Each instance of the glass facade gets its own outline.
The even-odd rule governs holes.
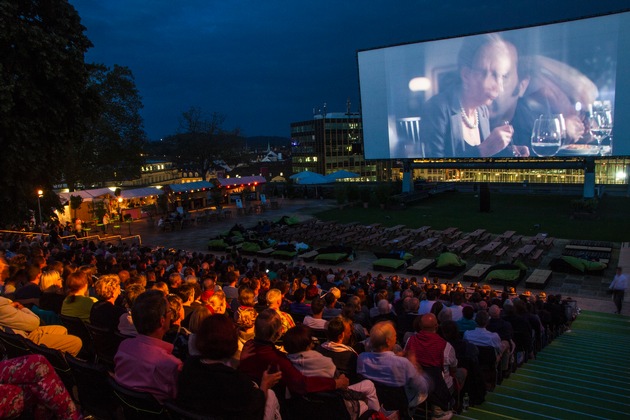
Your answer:
[[[291,124],[292,154],[292,169],[295,174],[307,170],[325,175],[342,169],[359,174],[360,178],[353,178],[354,181],[379,181],[390,180],[393,175],[391,168],[392,162],[384,160],[374,160],[366,161],[363,157],[362,124],[360,115],[354,113],[335,113],[326,115],[318,115],[312,120]]]
[[[343,169],[360,174],[356,181],[382,181],[402,179],[401,163],[394,160],[364,160],[363,153],[362,122],[359,113],[334,113],[325,115],[317,115],[311,120],[291,124],[292,152],[292,169],[294,174],[307,170],[325,175]],[[584,184],[584,170],[552,168],[540,169],[518,169],[502,162],[501,168],[471,168],[467,169],[422,167],[422,161],[416,161],[413,167],[413,178],[436,182],[470,182],[527,183]],[[630,170],[630,158],[601,158],[595,160],[595,184],[619,185],[628,184],[628,174]],[[448,161],[453,167],[456,163]],[[440,162],[435,160],[430,163]]]
[[[490,182],[513,183],[525,182],[534,183],[553,183],[584,184],[584,169],[511,169],[507,168],[495,169],[462,169],[440,168],[417,168],[413,170],[414,179],[423,179],[436,182]],[[627,184],[630,162],[630,158],[619,158],[617,159],[600,159],[595,161],[595,184],[620,185]]]

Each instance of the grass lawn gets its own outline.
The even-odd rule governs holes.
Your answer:
[[[515,195],[491,193],[491,212],[482,214],[479,210],[479,198],[472,193],[446,192],[429,198],[403,210],[383,210],[379,208],[348,207],[343,210],[335,209],[315,214],[321,220],[335,220],[341,223],[356,221],[364,224],[381,223],[386,226],[402,224],[412,228],[428,225],[436,229],[442,229],[453,226],[465,232],[473,231],[478,228],[483,228],[493,233],[501,233],[507,230],[515,230],[518,234],[529,235],[544,231],[553,237],[571,239],[602,240],[617,242],[630,241],[630,197],[604,197],[600,202],[596,218],[592,220],[576,220],[571,218],[571,201],[580,197],[545,195]]]

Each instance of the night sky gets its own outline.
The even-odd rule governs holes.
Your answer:
[[[521,0],[364,1],[353,0],[306,2],[302,1],[180,0],[69,0],[77,10],[94,46],[88,53],[86,60],[111,66],[118,64],[131,68],[144,103],[142,113],[148,138],[154,140],[178,132],[181,113],[192,106],[199,107],[207,114],[218,112],[226,116],[225,129],[240,127],[245,136],[264,135],[290,137],[290,122],[310,120],[314,109],[321,109],[326,102],[328,112],[346,111],[346,101],[350,98],[352,111],[359,110],[359,86],[356,54],[358,50],[569,19],[627,9],[629,2],[620,0]]]

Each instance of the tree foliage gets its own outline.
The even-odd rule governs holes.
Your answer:
[[[88,105],[89,98],[86,94],[88,71],[84,61],[84,54],[91,45],[75,9],[65,0],[0,1],[0,101],[0,166],[3,172],[3,181],[0,185],[0,220],[6,223],[21,220],[28,215],[28,208],[35,208],[37,197],[35,192],[39,187],[49,191],[62,175],[61,163],[82,131],[83,123],[93,108]]]
[[[143,160],[142,155],[146,142],[140,110],[142,106],[141,98],[135,84],[131,70],[126,67],[115,65],[112,70],[103,65],[91,65],[88,93],[94,100],[95,113],[92,120],[86,120],[83,135],[78,139],[65,162],[64,169],[65,180],[72,191],[78,182],[86,185],[92,185],[103,181],[122,180],[137,177]]]
[[[153,153],[170,158],[180,167],[194,170],[199,173],[201,177],[205,179],[208,173],[212,168],[214,160],[222,160],[229,164],[238,162],[244,142],[238,129],[228,130],[224,129],[225,116],[214,111],[208,119],[201,109],[196,107],[192,107],[182,113],[180,120],[180,133],[167,137],[160,142],[152,145]]]
[[[87,65],[84,59],[86,51],[92,46],[85,34],[76,10],[65,0],[0,1],[0,108],[0,166],[3,172],[3,181],[0,185],[0,224],[9,224],[29,218],[29,210],[37,206],[36,190],[43,189],[42,210],[46,214],[51,207],[60,206],[55,194],[48,194],[55,185],[65,180],[72,191],[78,182],[87,185],[106,180],[125,179],[138,174],[142,159],[141,153],[145,139],[140,112],[142,104],[130,70],[126,67],[116,66],[112,69],[99,65]]]

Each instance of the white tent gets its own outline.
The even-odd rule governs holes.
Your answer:
[[[62,203],[70,201],[70,196],[78,196],[82,197],[83,201],[91,201],[95,198],[101,198],[107,196],[107,195],[114,196],[114,192],[109,188],[99,188],[95,189],[85,190],[80,190],[71,192],[67,192],[59,193],[59,196],[62,202]]]
[[[147,187],[143,188],[139,188],[126,190],[122,190],[120,196],[121,198],[126,199],[139,198],[152,196],[157,195],[161,195],[164,193],[161,189],[154,187]]]

